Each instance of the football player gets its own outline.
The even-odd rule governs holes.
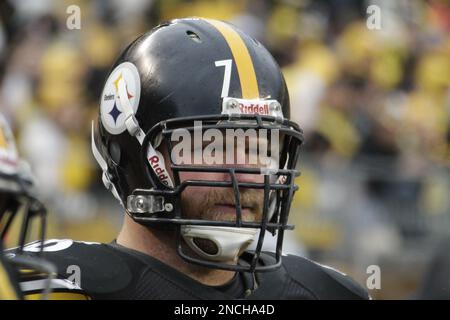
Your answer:
[[[298,125],[290,120],[289,96],[283,76],[277,63],[263,45],[228,23],[204,18],[185,18],[163,23],[135,40],[124,50],[112,68],[101,94],[98,119],[92,126],[92,151],[102,170],[102,182],[124,208],[124,222],[117,239],[108,244],[80,242],[69,240],[48,240],[44,246],[45,256],[57,265],[59,279],[73,278],[73,286],[58,290],[89,299],[368,299],[366,291],[344,274],[301,257],[281,254],[284,231],[294,228],[288,222],[288,215],[296,186],[293,181],[298,174],[296,167],[303,134]],[[268,233],[277,237],[276,252],[263,252],[263,242]],[[256,249],[247,250],[252,242]]]
[[[50,281],[56,270],[52,264],[38,256],[43,250],[37,250],[37,256],[28,256],[23,254],[23,248],[32,228],[32,221],[39,220],[40,242],[44,241],[46,211],[44,207],[34,196],[33,181],[26,163],[19,159],[11,130],[4,117],[0,113],[0,299],[23,299],[22,291],[19,285],[19,281],[23,281],[21,286],[26,286],[36,281],[40,283],[40,290],[38,294],[29,296],[29,298],[45,298],[50,291]],[[14,253],[5,254],[3,250],[5,239],[12,240],[9,231],[14,223],[20,219],[20,232],[18,242],[18,247],[14,249]]]

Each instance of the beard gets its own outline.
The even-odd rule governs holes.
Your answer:
[[[183,211],[183,217],[190,219],[210,220],[217,221],[236,221],[237,217],[236,199],[233,190],[229,188],[216,188],[212,187],[206,192],[198,193],[194,190],[190,190],[192,192],[189,196],[184,194],[181,199]],[[242,219],[243,222],[260,222],[262,218],[263,204],[264,194],[263,190],[251,189],[240,189],[240,196]]]
[[[190,193],[185,193],[181,198],[183,218],[190,219],[208,220],[217,221],[228,221],[235,222],[237,219],[237,214],[236,201],[233,189],[227,188],[215,188],[213,187],[204,192],[205,188],[200,189],[203,192],[197,192],[198,188],[193,188]],[[240,189],[240,200],[241,206],[242,222],[260,222],[262,219],[264,194],[263,190],[253,189]],[[215,243],[209,239],[197,238],[193,242],[205,252],[212,255],[216,253],[218,249]]]

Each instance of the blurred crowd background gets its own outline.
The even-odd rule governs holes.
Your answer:
[[[38,181],[41,196],[50,208],[48,237],[108,242],[114,238],[123,218],[123,211],[103,187],[100,173],[90,152],[90,126],[98,111],[100,94],[109,69],[121,49],[134,38],[162,21],[177,17],[202,16],[230,21],[267,46],[283,69],[290,92],[292,116],[304,129],[307,141],[299,164],[302,174],[290,219],[297,226],[286,242],[286,249],[344,270],[365,286],[368,266],[379,265],[381,272],[381,288],[370,291],[374,298],[415,298],[424,286],[436,252],[450,255],[450,245],[440,245],[450,232],[450,1],[429,0],[367,1],[345,0],[246,0],[242,1],[208,0],[121,0],[69,1],[43,0],[37,1],[8,0],[0,2],[0,108],[13,127],[22,156],[29,161]],[[66,25],[68,5],[78,5],[81,10],[81,30],[69,30]],[[370,30],[367,25],[367,7],[372,4],[380,7],[381,29]]]

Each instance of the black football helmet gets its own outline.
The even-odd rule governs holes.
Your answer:
[[[41,257],[43,247],[39,246],[38,242],[43,243],[45,237],[46,217],[46,209],[42,203],[36,198],[33,178],[29,167],[27,163],[19,159],[11,130],[4,117],[0,113],[0,253],[2,256],[2,261],[7,264],[9,270],[14,270],[15,275],[9,274],[12,277],[11,282],[18,282],[18,276],[28,278],[33,277],[37,275],[46,282],[45,290],[41,293],[41,298],[45,298],[50,290],[50,283],[51,279],[55,274],[55,269],[53,265]],[[34,257],[24,254],[25,243],[30,240],[29,238],[34,220],[38,222],[38,240],[32,243],[34,247],[39,247],[38,255]],[[11,239],[10,229],[14,221],[20,220],[20,228],[18,239]],[[17,244],[17,247],[8,252],[3,252],[4,244],[7,238],[13,244]],[[18,293],[20,295],[20,289]]]
[[[134,221],[147,226],[174,225],[177,231],[177,250],[179,255],[188,262],[219,269],[254,272],[271,270],[281,265],[283,235],[285,230],[294,228],[288,222],[288,215],[296,186],[293,179],[300,174],[295,170],[300,147],[303,141],[302,131],[296,123],[290,121],[290,108],[288,92],[283,76],[278,65],[263,45],[229,23],[201,18],[184,18],[164,23],[139,37],[126,48],[115,63],[104,86],[97,125],[92,127],[92,147],[94,155],[103,171],[103,182],[123,206]],[[163,146],[171,155],[174,148],[171,136],[179,130],[195,131],[200,121],[202,130],[254,130],[270,134],[277,133],[279,145],[276,167],[269,169],[255,167],[179,164],[162,152]],[[236,217],[233,222],[186,218],[181,207],[181,194],[190,186],[210,188],[217,187],[232,188],[235,197]],[[258,189],[264,192],[262,221],[248,222],[242,220],[241,193],[245,189]],[[277,234],[276,261],[274,265],[257,266],[257,261],[261,251],[266,231]],[[228,181],[179,180],[182,172],[226,172],[229,176]],[[256,236],[258,230],[259,234],[251,265],[223,263],[240,255]],[[264,174],[262,183],[238,182],[237,174]],[[212,241],[216,247],[213,251],[205,251],[198,243],[199,238]],[[198,255],[193,257],[183,250],[182,240]]]

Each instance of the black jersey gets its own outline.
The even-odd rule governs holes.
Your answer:
[[[281,267],[275,271],[251,274],[247,273],[239,273],[227,284],[216,287],[204,285],[173,268],[150,256],[114,243],[106,244],[66,240],[47,240],[44,245],[44,257],[57,266],[58,274],[52,283],[52,296],[58,299],[149,299],[211,300],[246,299],[250,300],[265,299],[368,299],[369,295],[365,290],[349,277],[331,268],[319,264],[305,258],[291,255],[283,256]],[[42,281],[38,279],[28,279],[20,283],[24,296],[36,296],[42,291]],[[262,265],[274,262],[274,257],[272,253],[263,252],[258,263]],[[34,255],[39,249],[38,242],[25,247],[26,254]],[[241,264],[250,261],[251,255],[245,252],[241,257]]]

